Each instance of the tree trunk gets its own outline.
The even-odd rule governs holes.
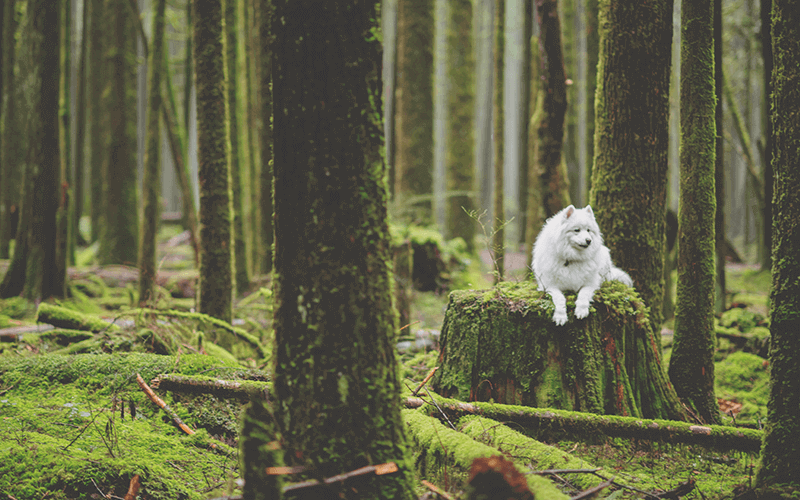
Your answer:
[[[719,411],[714,392],[714,355],[716,339],[714,333],[714,311],[715,175],[715,120],[713,21],[713,0],[683,3],[682,10],[680,194],[678,248],[678,276],[674,342],[668,374],[679,396],[705,423],[718,423]]]
[[[2,3],[3,27],[0,48],[2,52],[3,69],[0,78],[2,78],[1,123],[2,136],[0,136],[0,258],[10,258],[10,241],[16,237],[13,221],[15,217],[18,225],[21,218],[20,203],[24,167],[22,147],[25,142],[21,120],[24,114],[19,112],[18,97],[20,93],[14,73],[15,60],[17,56],[16,51],[15,35],[18,25],[16,17],[15,1],[8,0]]]
[[[273,17],[272,0],[260,0],[260,38],[261,42],[260,53],[261,69],[260,73],[261,109],[263,123],[261,133],[261,158],[260,191],[261,230],[262,238],[258,245],[263,268],[266,273],[271,273],[273,268],[273,246],[274,240],[273,211],[273,108],[272,85],[272,49],[274,42],[274,38],[271,25]]]
[[[650,311],[650,318],[659,346],[664,289],[663,276],[668,150],[669,88],[672,39],[672,0],[661,0],[644,4],[636,0],[601,1],[599,15],[599,60],[597,79],[594,162],[589,202],[595,210],[598,224],[603,231],[614,263],[632,276],[636,288]]]
[[[162,103],[162,71],[167,68],[164,63],[164,37],[166,0],[157,0],[153,6],[153,36],[150,48],[149,63],[147,123],[143,182],[142,223],[139,252],[139,307],[145,307],[148,303],[155,307],[157,303],[156,290],[156,247],[160,217],[161,171],[161,107],[167,108]]]
[[[797,278],[800,273],[800,264],[797,257],[800,252],[800,210],[797,203],[797,194],[800,189],[800,171],[797,153],[800,149],[800,130],[796,110],[800,108],[800,17],[795,3],[782,0],[772,0],[772,43],[775,65],[772,82],[773,88],[771,103],[774,146],[773,167],[775,177],[773,205],[772,287],[770,295],[771,311],[771,346],[770,350],[771,388],[762,456],[756,482],[758,486],[767,487],[785,484],[796,491],[800,486],[800,463],[797,459],[796,436],[800,435],[800,422],[797,417],[797,409],[800,405],[800,377],[798,373],[800,345],[800,283]]]
[[[433,0],[398,0],[397,47],[397,79],[395,93],[396,114],[393,200],[400,214],[414,220],[430,222],[432,218],[433,111],[433,61],[434,17]]]
[[[763,63],[764,87],[765,102],[763,106],[765,118],[763,125],[764,135],[763,171],[764,195],[766,202],[763,207],[762,218],[762,232],[760,236],[765,250],[762,254],[761,270],[772,269],[772,259],[771,250],[773,246],[772,240],[773,223],[772,219],[773,207],[771,201],[773,197],[773,134],[770,102],[773,89],[772,75],[774,62],[772,34],[770,29],[771,23],[770,15],[772,0],[760,0],[761,17],[761,43]]]
[[[597,293],[592,312],[587,320],[571,320],[564,328],[553,325],[551,301],[531,282],[503,283],[490,290],[452,292],[441,334],[440,368],[434,379],[434,386],[441,395],[467,401],[492,401],[501,403],[650,418],[684,419],[682,408],[662,369],[660,355],[641,300],[633,291],[613,282],[606,283]]]
[[[223,11],[222,0],[193,0],[193,39],[195,67],[195,83],[197,90],[198,175],[200,188],[200,269],[198,311],[228,322],[231,322],[233,293],[232,202],[228,149],[228,118],[223,59]]]
[[[495,42],[493,46],[494,76],[492,85],[494,98],[493,113],[493,123],[494,151],[493,167],[494,179],[492,221],[492,244],[494,267],[494,284],[502,281],[504,275],[505,259],[505,244],[504,175],[504,113],[503,102],[505,31],[505,0],[495,0],[494,17],[494,28]]]
[[[519,238],[516,246],[527,244],[528,218],[530,160],[530,153],[532,145],[530,141],[530,119],[531,111],[535,103],[530,89],[538,87],[533,83],[534,72],[532,55],[533,39],[533,14],[534,4],[533,0],[523,0],[523,11],[524,16],[522,34],[522,80],[520,88],[520,103],[522,119],[520,124],[519,137],[519,152],[520,156],[519,167],[519,212],[520,217],[519,224]]]
[[[586,94],[587,98],[586,115],[586,146],[588,162],[586,175],[589,182],[587,189],[592,190],[591,181],[593,174],[593,169],[596,119],[595,115],[597,79],[597,72],[599,57],[599,0],[586,0],[585,5],[586,53]]]
[[[474,159],[475,139],[475,72],[474,39],[472,31],[473,11],[473,0],[453,0],[448,7],[449,17],[447,39],[447,77],[449,81],[446,167],[447,175],[446,188],[447,194],[446,233],[448,238],[460,237],[464,239],[470,252],[474,251],[476,223],[467,213],[475,209],[475,163]]]
[[[240,0],[222,0],[225,12],[225,25],[224,59],[227,97],[228,103],[228,135],[230,147],[229,166],[231,179],[233,229],[234,266],[236,291],[241,294],[250,288],[250,278],[247,265],[247,253],[244,229],[242,184],[241,179],[241,170],[247,168],[242,160],[241,156],[239,125],[239,103],[241,96],[238,88],[239,82],[237,71],[237,5]]]
[[[276,40],[273,58],[275,190],[275,371],[276,417],[283,427],[285,458],[289,465],[310,465],[314,477],[324,478],[363,466],[393,461],[401,468],[398,474],[376,478],[372,475],[350,480],[330,493],[345,498],[409,498],[415,497],[411,482],[411,463],[407,460],[405,431],[401,416],[394,342],[397,330],[396,315],[392,307],[391,246],[387,222],[386,168],[382,154],[381,44],[377,37],[378,1],[318,0],[314,1],[276,0],[273,27]]]
[[[562,154],[564,135],[564,124],[567,105],[566,85],[561,37],[560,22],[557,10],[557,0],[543,0],[537,3],[537,21],[539,25],[539,45],[541,53],[539,77],[541,106],[536,124],[538,139],[535,144],[535,160],[540,170],[540,186],[543,196],[542,200],[545,216],[550,217],[557,213],[569,203],[569,184]]]
[[[106,195],[103,206],[103,222],[98,257],[101,264],[134,264],[138,259],[138,219],[139,207],[137,199],[137,135],[136,50],[137,33],[127,0],[114,0],[111,4],[113,23],[112,35],[111,78],[110,143],[108,153],[108,165],[104,171],[103,184]]]
[[[75,141],[76,145],[75,158],[75,175],[73,185],[73,194],[74,209],[71,215],[74,232],[74,246],[83,246],[87,244],[80,231],[80,220],[83,214],[85,193],[84,188],[84,181],[87,171],[86,151],[87,147],[87,118],[88,62],[87,64],[89,41],[89,2],[85,0],[82,3],[82,31],[79,59],[79,66],[77,75],[76,118],[76,126]],[[75,263],[71,258],[70,262]]]
[[[723,42],[722,27],[722,0],[714,0],[714,26],[714,59],[716,63],[714,73],[716,103],[715,108],[715,125],[717,132],[715,142],[715,197],[716,201],[715,230],[715,314],[721,314],[726,308],[725,296],[726,285],[725,262],[725,224],[724,203],[725,167],[723,159],[723,139],[722,135],[723,125],[723,94],[724,90],[722,64],[723,59],[722,46]]]
[[[110,36],[105,30],[110,18],[108,6],[104,0],[88,0],[86,5],[90,8],[89,47],[89,68],[87,77],[90,95],[94,97],[89,100],[90,170],[90,208],[91,230],[90,241],[95,242],[99,240],[102,228],[105,222],[104,211],[106,196],[103,186],[104,173],[108,164],[108,109],[109,95],[106,91],[109,87],[109,65],[105,49],[108,45]]]
[[[27,234],[27,249],[25,282],[22,296],[37,303],[44,299],[65,296],[65,283],[66,263],[58,264],[57,239],[57,213],[59,206],[59,182],[61,169],[59,139],[58,105],[60,73],[60,32],[59,25],[60,3],[47,0],[40,0],[28,5],[29,38],[26,42],[32,64],[39,65],[38,71],[34,70],[32,119],[27,157],[31,179],[29,186],[33,189],[30,225]]]

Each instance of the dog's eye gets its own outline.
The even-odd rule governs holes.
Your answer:
[[[575,228],[572,230],[576,233],[579,233],[581,231],[580,228]]]

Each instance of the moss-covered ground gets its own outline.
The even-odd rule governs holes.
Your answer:
[[[242,347],[227,350],[212,342],[220,327],[190,314],[169,314],[162,311],[190,312],[195,302],[191,295],[192,255],[185,243],[171,246],[180,236],[173,226],[165,226],[160,249],[162,270],[173,278],[151,305],[163,312],[159,316],[135,308],[137,297],[129,268],[93,268],[91,247],[79,254],[81,266],[71,271],[70,299],[51,304],[110,322],[118,327],[91,332],[75,327],[50,328],[36,323],[37,307],[17,297],[0,301],[0,496],[17,499],[124,498],[132,483],[140,483],[137,499],[204,499],[241,494],[238,443],[241,410],[248,396],[230,397],[196,392],[155,391],[196,434],[188,435],[141,390],[135,379],[138,372],[148,383],[161,374],[196,376],[197,380],[270,381],[271,297],[267,280],[236,303],[234,327],[248,336]],[[591,440],[548,437],[510,421],[467,418],[422,417],[422,411],[405,410],[409,442],[413,444],[419,480],[426,479],[457,496],[464,491],[471,457],[503,453],[520,472],[571,467],[602,468],[596,473],[633,489],[604,489],[599,498],[648,498],[643,492],[668,491],[691,479],[696,487],[682,498],[713,499],[731,498],[751,483],[756,455],[742,452],[723,452],[698,447],[598,436]],[[718,320],[717,397],[730,413],[726,423],[758,427],[765,417],[769,367],[763,356],[769,280],[761,273],[744,268],[729,271],[730,310]],[[412,325],[399,333],[399,340],[419,338],[417,331],[439,331],[449,293],[416,291],[413,300]],[[422,342],[421,347],[400,352],[404,398],[439,361],[435,344]],[[528,481],[532,489],[546,481],[536,498],[566,498],[603,480],[597,475],[580,479],[572,472]],[[461,255],[447,277],[451,289],[489,289],[479,259]],[[664,335],[665,354],[669,354],[669,335]],[[430,402],[430,396],[424,389],[419,395]],[[428,489],[418,482],[420,496]]]

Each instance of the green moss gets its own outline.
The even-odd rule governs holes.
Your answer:
[[[403,410],[403,417],[408,431],[414,444],[416,460],[416,466],[422,475],[435,475],[439,469],[454,466],[462,472],[467,472],[476,458],[486,457],[501,454],[500,450],[477,441],[444,425],[436,419],[413,410]],[[528,474],[526,478],[530,489],[535,494],[537,499],[564,499],[568,497],[562,493],[548,480],[540,476]],[[528,472],[517,464],[517,468],[521,473]]]
[[[742,332],[747,332],[764,321],[764,317],[761,315],[749,309],[737,308],[732,308],[722,313],[718,323],[723,327],[736,328]]]
[[[769,395],[769,366],[765,359],[750,353],[742,352],[735,352],[720,362],[716,363],[715,370],[715,392],[717,397],[742,404],[742,408],[736,416],[738,422],[752,424],[759,419],[763,420],[766,416],[766,408]]]

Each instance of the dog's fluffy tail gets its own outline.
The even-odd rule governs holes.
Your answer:
[[[624,271],[616,267],[611,266],[608,272],[604,277],[605,281],[610,281],[612,280],[619,281],[628,286],[633,286],[633,282],[631,277]]]

